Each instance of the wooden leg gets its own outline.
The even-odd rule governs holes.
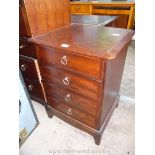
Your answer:
[[[47,107],[45,107],[48,117],[51,118],[53,117],[53,114],[52,114],[50,109]]]
[[[118,108],[118,104],[119,105],[117,102],[116,108]]]
[[[97,134],[94,138],[95,142],[96,145],[100,145],[102,135],[101,134]]]
[[[119,105],[119,103],[120,95],[119,94],[116,106],[117,109]]]

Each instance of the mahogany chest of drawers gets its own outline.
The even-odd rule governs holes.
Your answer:
[[[69,0],[60,0],[62,1],[54,0],[44,0],[20,0],[20,43],[19,47],[20,57],[20,68],[22,73],[31,98],[41,103],[45,106],[47,113],[50,118],[54,115],[74,126],[90,134],[94,137],[96,144],[100,144],[101,136],[115,108],[118,104],[119,96],[119,90],[128,46],[133,35],[132,31],[123,29],[112,28],[100,26],[75,24],[70,24],[70,9]]]
[[[26,86],[31,98],[32,99],[44,105],[45,101],[46,103],[45,96],[43,90],[43,86],[41,82],[41,78],[39,70],[39,66],[38,65],[36,52],[35,47],[36,46],[32,44],[27,42],[27,39],[21,38],[19,42],[19,55],[20,53],[19,62],[19,67],[23,76],[25,83]]]
[[[47,100],[47,106],[45,106],[50,118],[54,115],[92,135],[94,137],[96,144],[100,143],[101,136],[115,108],[118,104],[119,96],[119,90],[128,46],[133,35],[133,32],[128,30],[106,27],[96,27],[88,25],[79,25],[73,24],[63,28],[46,33],[37,37],[37,36],[29,40],[36,45],[37,57],[43,84]]]

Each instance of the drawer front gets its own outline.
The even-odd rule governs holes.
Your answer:
[[[91,13],[91,5],[71,5],[71,12],[74,13]]]
[[[92,58],[84,57],[72,54],[68,54],[64,52],[61,50],[56,49],[52,48],[48,48],[40,46],[38,48],[38,54],[37,52],[39,62],[43,64],[49,65],[51,64],[55,64],[59,66],[59,67],[63,67],[65,69],[72,69],[72,70],[80,72],[86,75],[96,79],[101,79],[102,77],[100,70],[101,72],[101,60],[96,58]]]
[[[82,110],[95,116],[96,116],[97,112],[97,102],[91,101],[93,100],[88,100],[88,99],[66,88],[59,86],[55,84],[50,84],[50,85],[46,83],[42,83],[44,84],[45,91],[47,96],[54,96],[61,100],[63,102],[77,108]]]
[[[20,39],[19,44],[19,51],[20,55],[28,56],[29,57],[36,58],[36,54],[35,47],[32,43],[29,43],[25,40]]]
[[[78,110],[74,108],[72,108],[59,100],[53,97],[49,97],[49,95],[47,98],[49,106],[50,106],[55,109],[60,111],[67,115],[80,121],[81,122],[85,123],[85,124],[94,128],[95,128],[96,124],[95,126],[95,118],[92,116],[88,114],[85,114],[85,113]]]
[[[98,96],[99,98],[99,93],[101,89],[101,83],[96,81],[87,79],[83,77],[78,76],[63,70],[52,67],[49,68],[44,66],[40,66],[40,69],[43,81],[51,83],[49,82],[52,82],[58,84],[64,87],[69,88],[79,93],[91,98],[92,99],[97,100]]]
[[[20,68],[20,69],[22,73],[23,76],[29,79],[35,80],[39,80],[39,78],[37,72],[36,66],[34,60],[29,58],[21,57],[20,58],[19,62]]]
[[[24,78],[25,83],[28,91],[30,95],[32,98],[33,100],[34,98],[38,100],[45,101],[42,89],[41,84],[40,85],[39,81],[35,81],[29,80]]]

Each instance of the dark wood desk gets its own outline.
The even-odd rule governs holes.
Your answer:
[[[112,24],[114,21],[115,20],[119,17],[115,16],[111,16],[95,15],[72,15],[71,18],[71,22],[75,24],[81,24],[88,25],[101,26],[105,26],[109,24]]]

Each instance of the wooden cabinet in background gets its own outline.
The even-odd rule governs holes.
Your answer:
[[[75,5],[71,5],[71,10],[72,14],[91,14],[92,10],[92,6],[89,4],[84,5],[82,4],[79,4]]]
[[[64,26],[69,25],[71,21],[70,16],[70,5],[69,0],[45,0],[21,0],[19,8],[20,29],[20,36],[26,37],[30,37],[38,35],[45,33],[54,29],[60,28]]]
[[[19,51],[20,57],[19,62],[19,67],[21,71],[27,86],[30,95],[32,99],[39,102],[40,103],[44,104],[46,101],[46,97],[44,91],[43,85],[41,81],[40,70],[38,64],[35,46],[33,43],[29,43],[28,39],[34,36],[36,36],[58,28],[63,27],[70,24],[70,5],[69,0],[60,0],[62,1],[54,0],[20,0],[19,3],[19,33],[20,37],[19,44]]]
[[[71,13],[74,14],[81,14],[98,15],[104,15],[119,16],[118,19],[115,20],[115,24],[108,26],[112,26],[114,25],[115,27],[131,29],[134,27],[135,9],[135,3],[133,0],[129,1],[126,0],[122,1],[108,1],[104,0],[102,1],[84,0],[86,1],[80,0],[82,1],[77,1],[71,2]]]

